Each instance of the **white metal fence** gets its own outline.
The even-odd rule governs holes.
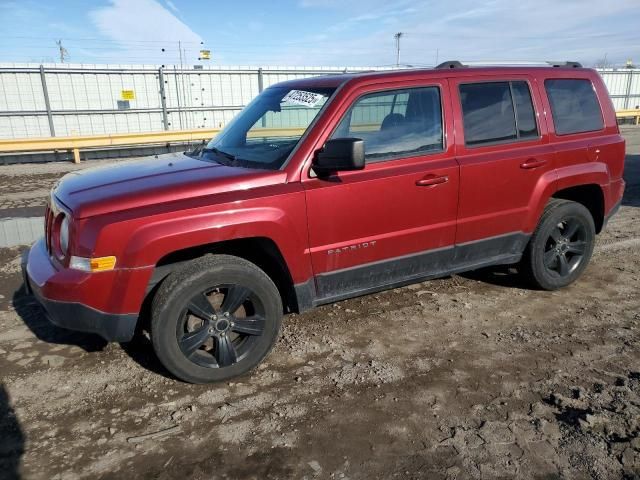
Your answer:
[[[635,109],[640,108],[640,69],[598,69],[598,70],[608,89],[616,110]]]
[[[349,68],[325,67],[302,68],[280,67],[228,67],[193,69],[144,65],[0,64],[0,138],[16,138],[146,132],[168,130],[221,127],[263,89],[275,83],[297,78],[371,69],[360,67]]]
[[[236,113],[264,88],[281,81],[304,77],[373,69],[368,67],[209,67],[200,69],[145,65],[0,64],[0,138],[19,138],[144,132],[199,128],[216,128],[224,126]],[[640,70],[608,70],[600,71],[609,89],[616,109],[634,108],[640,104]]]

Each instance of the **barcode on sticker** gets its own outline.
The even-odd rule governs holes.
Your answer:
[[[297,90],[292,90],[282,99],[282,103],[292,103],[309,107],[314,107],[325,97],[321,94],[312,92]]]

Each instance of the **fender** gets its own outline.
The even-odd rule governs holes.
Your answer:
[[[275,244],[287,265],[291,279],[298,284],[312,278],[312,273],[308,250],[305,194],[299,183],[284,183],[252,189],[235,189],[204,197],[187,197],[171,203],[162,202],[80,220],[77,224],[78,232],[75,246],[77,254],[89,256],[113,255],[117,258],[115,272],[122,276],[117,288],[111,288],[109,308],[114,311],[129,313],[139,311],[148,285],[157,264],[161,259],[169,254],[194,247],[201,247],[229,240],[260,237],[269,239]],[[94,296],[109,296],[104,292],[94,292]]]
[[[160,258],[178,249],[182,249],[229,240],[254,237],[267,237],[274,241],[285,258],[292,255],[292,250],[297,250],[302,253],[305,248],[295,248],[303,245],[303,239],[292,237],[295,229],[290,220],[282,210],[270,207],[213,212],[179,218],[175,218],[161,222],[145,225],[133,233],[123,256],[123,262],[141,265],[155,265]]]
[[[252,201],[241,202],[237,205],[229,203],[191,210],[167,213],[154,217],[143,217],[130,221],[105,225],[98,240],[106,245],[119,233],[127,241],[117,253],[116,273],[122,275],[116,298],[111,298],[110,308],[125,311],[139,311],[154,270],[159,260],[169,254],[177,251],[224,241],[246,238],[265,237],[273,241],[285,260],[293,281],[298,284],[312,278],[311,265],[306,245],[306,221],[304,217],[305,206],[304,199],[299,198],[305,195],[302,191],[298,194],[270,197],[272,205],[259,207],[241,205]]]
[[[577,164],[558,168],[540,177],[538,183],[531,200],[529,210],[529,215],[526,222],[525,230],[528,234],[534,231],[545,207],[550,198],[557,192],[564,189],[572,187],[591,184],[595,184],[601,187],[606,198],[609,182],[609,170],[607,164],[600,162],[591,162],[589,163]]]
[[[581,185],[592,184],[596,184],[604,188],[610,183],[610,174],[608,164],[601,162],[589,162],[563,167],[556,169],[558,176],[558,190]]]

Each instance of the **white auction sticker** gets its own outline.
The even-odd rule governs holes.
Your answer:
[[[312,92],[297,90],[292,90],[282,99],[282,103],[292,103],[309,107],[314,107],[325,97],[321,94]]]

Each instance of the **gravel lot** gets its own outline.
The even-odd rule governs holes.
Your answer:
[[[437,280],[330,305],[299,316],[287,317],[279,344],[257,371],[236,381],[212,386],[192,386],[172,379],[158,362],[145,338],[130,344],[106,344],[97,337],[68,332],[50,325],[37,305],[22,293],[19,260],[21,248],[0,250],[0,477],[39,479],[115,478],[300,478],[315,479],[428,478],[615,479],[640,477],[640,128],[627,130],[627,187],[622,209],[599,238],[595,256],[581,280],[569,288],[553,293],[527,290],[508,269],[492,269]],[[62,173],[79,167],[66,164],[0,166],[0,215],[38,216],[50,186]]]

